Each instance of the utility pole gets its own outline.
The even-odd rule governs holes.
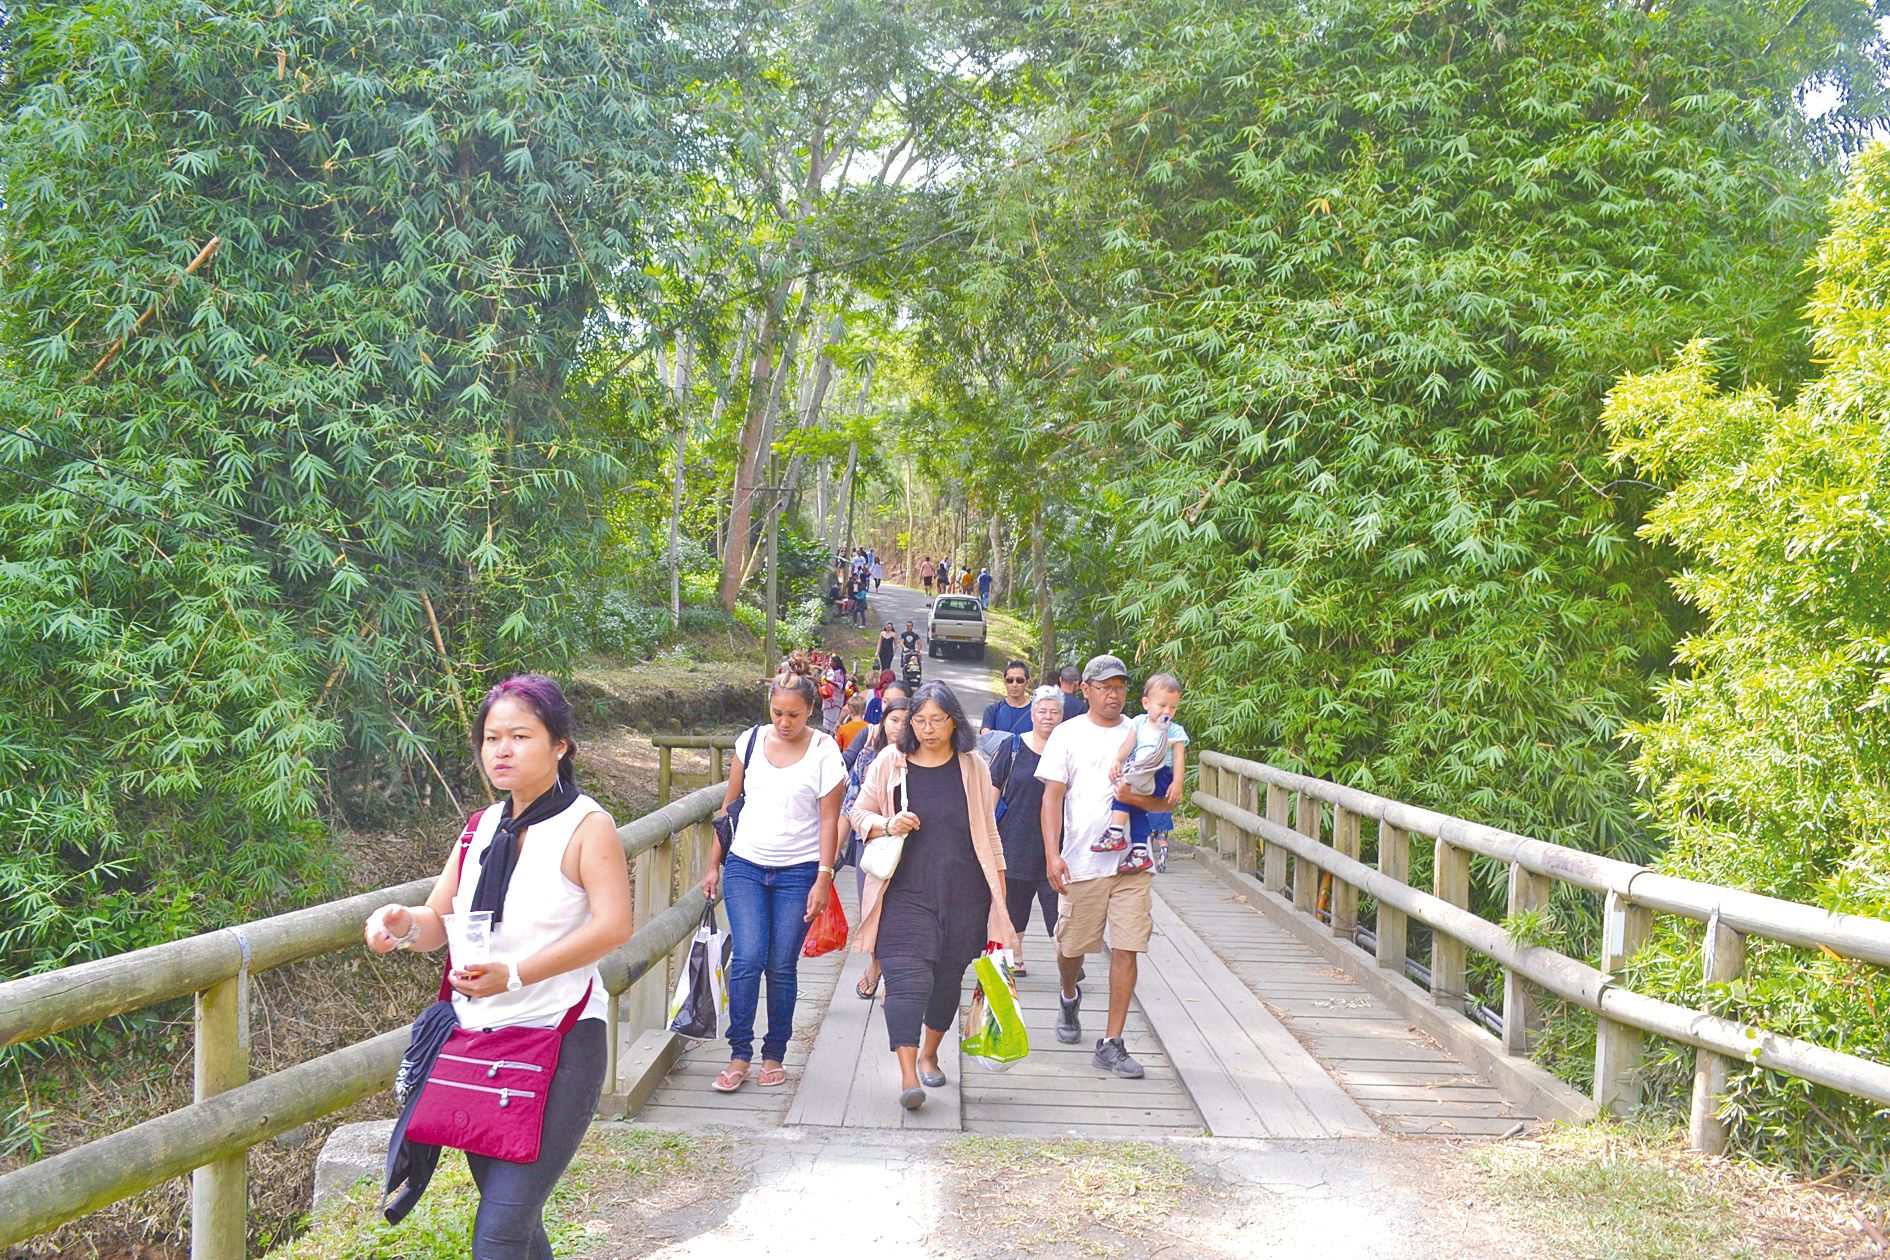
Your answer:
[[[778,601],[778,532],[780,513],[786,487],[770,485],[754,487],[757,494],[766,493],[769,497],[766,555],[765,629],[764,642],[764,665],[771,673],[779,661],[776,628]]]

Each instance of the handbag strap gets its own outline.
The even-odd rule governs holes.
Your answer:
[[[578,1021],[587,1005],[596,984],[595,977],[587,985],[584,992],[572,1007],[567,1010],[557,1027],[560,1037],[567,1035]]]
[[[458,847],[456,875],[462,877],[467,854],[470,848],[475,831],[486,810],[482,808],[471,815],[457,843]],[[443,966],[438,1000],[445,1001],[450,999],[452,991],[449,980],[452,965],[449,948],[448,956]]]

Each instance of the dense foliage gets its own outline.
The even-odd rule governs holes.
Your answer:
[[[1687,564],[1674,587],[1705,619],[1679,646],[1676,675],[1659,686],[1660,716],[1632,726],[1640,770],[1653,788],[1648,817],[1666,847],[1661,866],[1672,873],[1878,918],[1890,918],[1890,576],[1890,428],[1890,355],[1881,334],[1890,299],[1890,151],[1879,147],[1860,158],[1816,258],[1817,286],[1810,307],[1815,352],[1825,370],[1785,406],[1764,386],[1722,391],[1710,346],[1696,341],[1665,371],[1622,379],[1604,414],[1620,458],[1668,489],[1646,518],[1645,534],[1673,545]],[[1722,1000],[1762,1024],[1882,1061],[1890,1056],[1883,1012],[1890,1008],[1890,985],[1876,968],[1754,941],[1748,978]],[[1879,1175],[1890,1166],[1890,1126],[1865,1103],[1750,1069],[1739,1078],[1727,1109],[1741,1146],[1770,1152],[1805,1150],[1830,1170],[1866,1165]],[[1676,996],[1698,997],[1694,943],[1666,939],[1646,966]]]
[[[559,660],[572,624],[557,576],[585,572],[615,465],[567,411],[566,389],[604,289],[640,275],[675,160],[654,31],[642,10],[571,1],[109,0],[9,6],[0,235],[0,477],[0,703],[10,714],[0,754],[0,812],[13,821],[0,890],[15,909],[0,937],[0,973],[167,936],[207,916],[277,899],[320,873],[306,826],[326,786],[369,796],[441,762],[458,777],[464,712],[486,669]]]
[[[1429,0],[1336,0],[1265,10],[1203,1],[1070,10],[1069,121],[1042,161],[1078,190],[1109,297],[1081,439],[1109,460],[1133,510],[1121,566],[1149,580],[1108,591],[1143,656],[1179,666],[1196,685],[1188,704],[1208,741],[1583,848],[1641,851],[1621,733],[1676,636],[1657,551],[1633,538],[1644,496],[1615,478],[1595,415],[1616,373],[1699,331],[1752,345],[1751,374],[1789,380],[1806,355],[1792,325],[1829,180],[1817,152],[1840,147],[1878,104],[1871,14],[1855,4],[1807,4],[1795,26],[1768,8],[1600,6],[1561,0],[1439,5]],[[1812,77],[1844,85],[1842,108],[1813,125],[1792,103]]]

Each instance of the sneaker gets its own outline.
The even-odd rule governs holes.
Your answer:
[[[1078,985],[1075,998],[1064,998],[1059,991],[1059,1014],[1055,1029],[1055,1034],[1058,1040],[1066,1044],[1074,1044],[1080,1041],[1082,1035],[1079,1015],[1082,996],[1080,985]]]
[[[1157,832],[1152,838],[1152,846],[1154,854],[1154,870],[1158,873],[1165,873],[1168,862],[1169,840],[1169,832]]]
[[[1154,860],[1147,845],[1134,845],[1124,856],[1118,864],[1117,874],[1128,874],[1144,872],[1153,868]]]
[[[1112,825],[1090,846],[1092,852],[1118,852],[1128,847],[1129,842],[1123,827]]]
[[[1138,1079],[1144,1077],[1144,1069],[1127,1051],[1122,1038],[1099,1039],[1092,1061],[1095,1067],[1108,1071],[1121,1078]]]

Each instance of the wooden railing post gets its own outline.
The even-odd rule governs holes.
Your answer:
[[[720,745],[711,745],[709,750],[710,760],[710,784],[722,782],[726,776],[724,762],[724,748]]]
[[[1725,1057],[1705,1050],[1696,1050],[1696,1065],[1691,1103],[1690,1144],[1695,1150],[1714,1155],[1725,1153],[1729,1139],[1727,1125],[1716,1115],[1720,1099],[1726,1091],[1732,1062]],[[1721,923],[1716,911],[1706,926],[1703,977],[1707,985],[1726,984],[1741,977],[1745,966],[1745,940],[1743,935]],[[1717,1004],[1709,992],[1702,1005],[1710,1010]]]
[[[1316,918],[1316,903],[1319,875],[1318,866],[1296,855],[1293,862],[1293,897],[1295,909]],[[1306,791],[1296,793],[1295,830],[1315,843],[1319,843],[1321,834],[1321,802]]]
[[[1529,1055],[1541,1021],[1541,1005],[1534,989],[1516,971],[1505,969],[1503,1000],[1503,1044],[1505,1053],[1520,1056]],[[1528,870],[1519,864],[1509,866],[1508,915],[1514,916],[1546,908],[1551,890],[1549,877]]]
[[[657,803],[659,807],[668,804],[672,797],[673,775],[672,748],[667,745],[659,747],[659,765],[657,791]]]
[[[1396,975],[1402,975],[1408,948],[1408,921],[1405,913],[1382,902],[1378,906],[1376,929],[1376,966],[1390,970]],[[1378,836],[1378,869],[1386,877],[1400,884],[1409,884],[1409,835],[1402,829],[1381,819]]]
[[[1285,889],[1287,880],[1287,851],[1281,847],[1263,842],[1261,848],[1261,872],[1263,888],[1279,894]],[[1289,809],[1288,793],[1284,788],[1269,784],[1267,788],[1266,820],[1283,828],[1288,825]]]
[[[1348,882],[1334,877],[1329,930],[1334,937],[1350,940],[1357,935],[1358,889]],[[1362,855],[1360,817],[1348,809],[1334,806],[1333,847],[1340,855],[1356,860]]]
[[[195,1042],[194,1097],[199,1103],[249,1081],[248,987],[247,946],[244,946],[245,966],[237,975],[195,995],[194,1034]],[[243,1260],[246,1253],[246,1223],[248,1156],[247,1150],[196,1169],[192,1174],[191,1260]]]
[[[1442,931],[1434,930],[1432,935],[1431,998],[1433,1005],[1463,1011],[1467,979],[1467,952],[1463,942]],[[1439,838],[1434,847],[1434,895],[1454,906],[1467,909],[1469,900],[1470,853]]]
[[[669,907],[671,875],[675,838],[673,834],[637,856],[635,861],[634,924],[638,928],[652,921]],[[666,987],[667,969],[659,966],[653,968],[621,994],[621,1034],[632,1041],[646,1030],[663,1026],[669,993]]]
[[[1202,847],[1219,852],[1220,848],[1218,836],[1220,827],[1219,820],[1205,810],[1199,814],[1198,825]],[[1223,800],[1220,789],[1223,772],[1216,766],[1210,766],[1204,762],[1200,769],[1200,788],[1208,795]]]
[[[1628,1114],[1638,1110],[1642,1100],[1641,1059],[1643,1047],[1642,1033],[1633,1027],[1605,1017],[1598,1019],[1593,1099],[1600,1110],[1617,1114]],[[1650,937],[1652,912],[1627,902],[1617,893],[1609,892],[1606,899],[1602,928],[1602,949],[1599,967],[1612,981]]]
[[[1242,829],[1237,832],[1236,868],[1244,873],[1259,874],[1258,850],[1261,842],[1257,833]],[[1258,797],[1259,786],[1257,781],[1243,775],[1238,777],[1238,807],[1250,813],[1259,813]]]

